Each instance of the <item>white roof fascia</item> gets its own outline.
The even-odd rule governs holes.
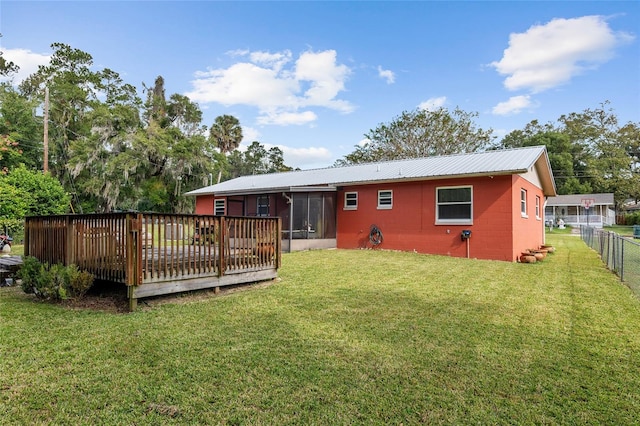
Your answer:
[[[271,188],[265,189],[257,189],[253,191],[243,190],[221,191],[214,192],[216,196],[250,195],[256,195],[270,193],[289,192],[336,192],[337,190],[336,186],[330,185],[332,186],[316,186],[304,187],[306,186],[294,187]]]

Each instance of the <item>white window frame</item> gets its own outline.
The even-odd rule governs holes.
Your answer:
[[[521,189],[520,194],[520,198],[521,216],[524,218],[528,218],[528,212],[527,207],[528,209],[527,202],[527,198],[528,194],[526,189],[522,188]]]
[[[346,210],[357,210],[358,206],[358,192],[345,192],[344,195],[344,204],[343,209]]]
[[[378,190],[378,196],[377,209],[381,210],[384,209],[393,209],[393,190]]]
[[[459,186],[446,186],[436,187],[435,201],[436,225],[473,225],[473,206],[474,202],[473,189],[473,185],[461,185]],[[470,217],[462,219],[440,218],[439,215],[439,205],[455,205],[453,204],[470,205]],[[470,189],[470,201],[458,202],[440,203],[439,198],[439,190],[456,189],[462,189],[466,188]]]
[[[541,220],[541,200],[540,196],[536,195],[535,200],[535,209],[536,219]]]
[[[226,199],[214,199],[214,215],[217,216],[224,216],[226,212]]]

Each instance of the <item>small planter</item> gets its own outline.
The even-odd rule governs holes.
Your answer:
[[[531,254],[538,260],[536,261],[542,261],[546,256],[546,251],[536,250],[531,250]]]
[[[550,245],[543,245],[542,244],[541,249],[547,250],[548,253],[554,253],[555,251],[555,247]]]
[[[520,257],[520,262],[523,263],[536,263],[537,261],[536,257],[533,255],[529,253],[525,253],[527,254],[522,254]]]

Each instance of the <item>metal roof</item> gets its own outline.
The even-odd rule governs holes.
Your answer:
[[[257,175],[245,176],[198,189],[185,194],[194,196],[210,194],[225,195],[289,191],[311,186],[316,191],[323,187],[334,189],[338,186],[384,182],[403,181],[510,174],[519,174],[531,171],[534,166],[540,178],[545,195],[556,195],[554,182],[545,146],[530,147],[453,155],[370,163],[347,166]]]
[[[547,206],[578,206],[582,205],[582,199],[590,199],[594,200],[593,205],[614,205],[614,193],[600,193],[598,194],[582,194],[558,195],[548,199]]]

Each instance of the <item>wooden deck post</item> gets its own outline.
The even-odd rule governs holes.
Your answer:
[[[27,217],[26,219],[25,217],[24,232],[24,255],[25,257],[30,256],[30,231],[29,233],[30,226],[30,222]]]
[[[275,240],[276,249],[275,252],[276,259],[275,260],[275,266],[278,270],[282,265],[282,237],[281,239],[282,231],[282,222],[280,217],[278,217],[277,220]]]
[[[129,310],[134,311],[137,306],[137,298],[135,298],[135,287],[141,284],[141,252],[142,248],[141,239],[141,234],[142,214],[138,214],[134,216],[128,214],[126,217],[127,236],[126,253],[126,281],[129,304]]]
[[[225,249],[226,229],[226,225],[224,216],[220,216],[218,222],[219,229],[218,253],[219,259],[218,268],[218,277],[223,277],[226,266],[225,263]]]

